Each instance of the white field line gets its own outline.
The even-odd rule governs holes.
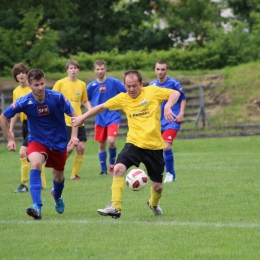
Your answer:
[[[108,220],[102,220],[98,221],[88,220],[46,220],[42,219],[37,221],[32,219],[30,220],[0,220],[0,225],[7,225],[22,224],[26,225],[39,224],[78,224],[83,225],[102,224],[106,224],[127,225],[131,224],[138,225],[168,226],[174,226],[205,227],[226,228],[230,228],[243,229],[241,228],[251,229],[260,228],[260,223],[215,223],[193,222],[189,222],[167,221],[159,221],[153,222],[152,220],[146,221],[134,221],[112,220],[114,219]]]

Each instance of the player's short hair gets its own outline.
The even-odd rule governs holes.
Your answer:
[[[124,78],[124,83],[125,81],[126,76],[133,76],[133,75],[137,76],[139,82],[142,83],[142,77],[141,73],[136,70],[130,70],[126,72],[125,71]]]
[[[94,69],[96,65],[97,66],[101,66],[104,65],[106,69],[107,67],[106,62],[103,60],[96,60],[94,63]]]
[[[69,60],[71,61],[68,61],[65,68],[66,68],[66,72],[69,67],[69,66],[73,65],[71,66],[76,66],[79,70],[80,68],[79,63],[78,62],[74,60]]]
[[[12,70],[12,75],[16,82],[19,82],[16,77],[18,74],[23,73],[27,74],[29,70],[27,66],[22,63],[19,63],[15,65],[14,66]]]
[[[162,64],[161,65],[165,64],[167,69],[168,69],[168,63],[164,60],[160,60],[156,62],[155,67],[157,63],[158,64]]]
[[[37,68],[33,69],[32,69],[28,72],[27,77],[27,79],[30,85],[32,82],[32,80],[42,80],[40,79],[45,78],[44,72],[41,70]]]

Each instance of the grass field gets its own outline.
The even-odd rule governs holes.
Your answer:
[[[147,207],[146,202],[150,195],[149,187],[136,193],[125,187],[123,198],[123,208],[121,218],[116,220],[109,217],[104,217],[97,214],[96,210],[110,203],[112,175],[98,176],[100,172],[97,155],[97,144],[92,140],[88,140],[83,168],[80,174],[82,181],[73,181],[69,180],[73,156],[68,159],[65,172],[66,180],[63,196],[66,206],[64,214],[60,215],[56,213],[50,191],[52,184],[50,169],[46,169],[46,174],[48,189],[41,192],[44,204],[42,210],[44,219],[36,221],[26,215],[25,209],[32,204],[29,193],[21,194],[13,193],[20,183],[20,165],[18,153],[9,153],[3,144],[0,147],[1,183],[0,198],[0,259],[114,259],[119,260],[146,259],[150,260],[169,259],[233,259],[259,259],[260,251],[260,225],[259,192],[260,188],[259,175],[260,164],[259,157],[260,137],[256,136],[247,137],[183,140],[177,139],[174,144],[175,158],[175,166],[179,182],[165,184],[161,204],[164,216],[154,216],[151,210]],[[122,148],[125,140],[121,138],[118,142],[118,151]]]

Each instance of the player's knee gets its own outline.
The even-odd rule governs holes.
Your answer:
[[[153,188],[157,193],[161,193],[163,188],[162,183],[156,183],[154,182],[152,186],[153,186]]]
[[[119,177],[123,176],[126,170],[126,169],[125,165],[124,165],[120,163],[118,165],[117,163],[114,167],[114,176]]]

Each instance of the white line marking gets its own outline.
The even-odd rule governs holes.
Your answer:
[[[155,221],[151,220],[143,221],[134,221],[112,220],[114,219],[108,220],[93,221],[91,220],[45,220],[43,219],[38,221],[34,221],[33,219],[29,220],[2,220],[0,221],[0,225],[26,224],[30,224],[29,225],[37,223],[38,224],[64,224],[68,223],[83,224],[108,224],[127,225],[131,224],[140,225],[144,225],[167,226],[176,226],[205,227],[228,228],[239,228],[237,229],[246,228],[250,228],[248,229],[255,228],[260,228],[260,223],[215,223],[193,222],[189,222],[167,221]]]

